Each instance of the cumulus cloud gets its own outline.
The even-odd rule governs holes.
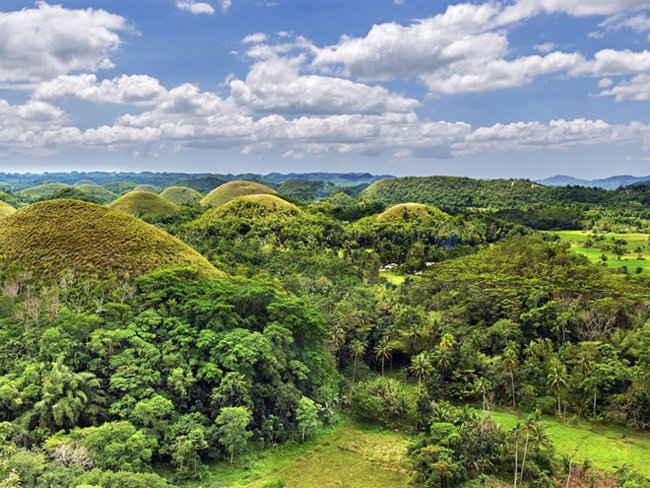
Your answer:
[[[63,75],[39,85],[34,91],[32,97],[37,100],[55,101],[66,98],[73,98],[96,103],[110,103],[143,106],[149,106],[157,104],[167,94],[167,90],[161,86],[158,80],[146,75],[123,75],[119,77],[98,82],[96,74],[85,74],[83,75]]]
[[[200,15],[204,14],[208,15],[212,15],[215,13],[215,9],[211,4],[203,2],[199,2],[192,0],[177,0],[176,7],[180,9],[188,12],[195,15]]]
[[[265,42],[268,40],[268,35],[264,33],[260,32],[252,34],[250,34],[243,38],[242,43],[247,44],[257,44]]]
[[[274,56],[270,58],[256,62],[251,68],[245,80],[234,80],[230,82],[231,94],[238,106],[247,108],[254,112],[260,113],[314,114],[359,113],[409,112],[419,105],[419,101],[389,92],[385,87],[367,85],[340,78],[314,75],[299,74],[305,58],[301,56],[292,58]]]
[[[604,90],[598,95],[603,96],[613,96],[617,102],[630,101],[650,101],[650,75],[641,74],[636,76],[635,76],[628,81],[623,81],[612,87],[606,90]],[[607,88],[611,86],[613,82],[609,79],[610,83],[605,86],[599,85],[602,88]]]
[[[79,70],[92,71],[113,66],[109,56],[121,45],[120,33],[127,31],[129,27],[125,18],[97,9],[67,9],[59,5],[49,5],[44,2],[39,2],[36,7],[12,12],[0,12],[0,81],[11,82],[48,80],[57,76]]]
[[[514,4],[509,6],[499,15],[499,23],[507,23],[516,22],[543,13],[549,14],[558,13],[564,13],[575,16],[608,15],[633,9],[645,7],[650,7],[650,1],[646,0],[517,0]]]

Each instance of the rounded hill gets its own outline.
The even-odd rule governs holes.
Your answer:
[[[158,269],[188,265],[198,265],[208,276],[217,277],[224,276],[202,256],[180,240],[141,220],[103,206],[74,200],[53,200],[33,204],[0,220],[0,268],[9,271],[27,271],[40,283],[51,283],[70,273],[74,278],[95,279],[101,282],[117,282],[131,279]]]
[[[262,194],[273,195],[277,195],[277,192],[269,187],[260,183],[251,181],[231,181],[218,187],[213,190],[200,201],[201,205],[217,207],[227,203],[241,196]]]
[[[192,205],[199,202],[202,197],[201,193],[191,188],[178,186],[173,186],[166,189],[159,195],[176,205]]]
[[[415,203],[405,203],[392,206],[386,210],[377,217],[377,222],[410,223],[442,223],[451,217],[437,208]]]
[[[10,215],[16,212],[16,209],[7,203],[1,200],[0,201],[0,218]]]
[[[63,183],[48,183],[28,188],[21,191],[21,193],[28,196],[37,198],[40,197],[47,197],[51,196],[56,192],[62,189],[70,187],[71,186]]]
[[[156,193],[160,193],[160,188],[154,185],[150,184],[141,184],[132,189],[134,190],[132,191],[138,191]]]
[[[122,211],[129,214],[137,216],[148,215],[171,215],[179,212],[178,207],[169,201],[157,194],[149,192],[134,190],[122,196],[110,204],[110,208]]]
[[[87,179],[83,179],[74,183],[74,187],[78,187],[82,185],[95,185],[99,186],[93,180]]]
[[[109,190],[101,186],[97,185],[93,183],[86,183],[79,185],[75,185],[76,188],[86,194],[97,198],[103,203],[107,203],[111,202],[117,198],[117,195]]]
[[[293,204],[274,195],[259,194],[257,195],[248,195],[239,197],[219,207],[206,212],[197,222],[198,227],[210,226],[215,223],[235,218],[245,220],[254,220],[259,222],[269,218],[278,221],[290,219],[300,216],[304,213],[300,208]]]

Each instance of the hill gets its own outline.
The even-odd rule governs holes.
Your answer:
[[[186,265],[196,265],[213,277],[224,276],[202,256],[180,240],[138,219],[103,206],[72,200],[54,200],[33,204],[1,220],[0,226],[0,268],[7,273],[11,270],[31,272],[36,282],[47,283],[60,279],[66,272],[72,272],[75,277],[94,279],[103,282],[118,280],[129,280],[157,269]]]
[[[293,204],[274,195],[259,194],[257,195],[248,195],[239,197],[223,205],[206,212],[196,223],[198,227],[204,227],[230,219],[239,219],[259,221],[270,218],[276,221],[291,219],[296,217],[304,213],[300,208]]]
[[[538,183],[549,186],[565,186],[572,185],[608,189],[615,189],[626,186],[650,182],[650,175],[637,177],[630,175],[618,175],[600,179],[586,180],[564,175],[556,175],[545,179],[537,180]]]
[[[428,222],[435,223],[440,223],[450,219],[449,215],[436,208],[427,206],[422,204],[412,203],[405,203],[392,206],[386,210],[377,217],[377,222],[398,222],[402,223],[411,222],[419,222],[424,223]]]
[[[263,184],[251,181],[236,180],[224,184],[218,187],[213,190],[200,201],[201,205],[217,207],[227,203],[241,196],[261,194],[277,195],[276,191]]]
[[[278,189],[279,193],[293,199],[304,201],[311,201],[320,200],[330,195],[335,190],[336,186],[332,183],[320,180],[289,179],[289,180],[284,181]]]
[[[54,194],[57,191],[69,187],[70,185],[62,183],[46,183],[44,184],[28,188],[21,191],[22,194],[33,198],[48,197]]]
[[[146,192],[156,193],[156,194],[160,192],[160,188],[154,185],[150,184],[141,184],[136,186],[133,190],[133,191],[137,191]]]
[[[87,179],[83,179],[76,182],[75,182],[73,186],[78,187],[82,185],[98,185],[93,180]]]
[[[192,188],[177,186],[173,186],[164,190],[160,195],[162,197],[177,205],[191,205],[197,203],[201,200],[202,196],[200,193]]]
[[[117,198],[117,195],[109,190],[101,186],[97,185],[93,183],[86,183],[74,186],[84,193],[92,196],[97,198],[102,203],[107,203],[111,202]]]
[[[110,204],[111,209],[119,210],[129,214],[137,216],[148,215],[170,215],[179,212],[178,207],[174,204],[155,193],[134,190],[122,196]]]
[[[16,212],[15,208],[1,200],[0,201],[0,217],[4,217],[12,214]]]

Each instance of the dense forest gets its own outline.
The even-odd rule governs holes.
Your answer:
[[[647,443],[612,465],[563,446],[548,425],[615,430],[624,433],[599,447],[603,452],[646,435],[650,427],[650,269],[607,266],[604,252],[643,263],[650,244],[650,187],[640,185],[616,190],[569,187],[546,187],[522,180],[486,181],[447,177],[380,179],[371,175],[269,175],[265,178],[216,175],[88,173],[26,176],[0,175],[0,488],[312,487],[306,480],[295,482],[281,469],[258,482],[242,474],[283,446],[298,450],[319,442],[317,450],[326,448],[340,425],[363,425],[405,439],[404,462],[395,472],[413,487],[450,488],[461,486],[523,487],[648,488]],[[558,231],[579,231],[599,253],[578,252]],[[338,452],[352,460],[364,450],[357,445]],[[372,461],[372,470],[388,470],[389,460]],[[516,418],[512,424],[497,421],[506,414]]]

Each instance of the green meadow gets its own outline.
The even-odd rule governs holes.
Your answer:
[[[289,443],[243,457],[232,466],[223,461],[210,466],[207,474],[201,481],[184,484],[183,488],[297,488],[373,488],[380,487],[403,488],[412,487],[406,454],[408,439],[398,432],[349,420],[345,421],[318,439],[304,444]]]
[[[588,458],[597,469],[612,472],[625,464],[632,467],[650,477],[650,435],[610,425],[605,425],[580,421],[575,423],[561,422],[552,417],[544,417],[543,421],[547,432],[559,456],[567,455],[577,462],[581,462]],[[500,411],[491,413],[492,417],[498,424],[507,429],[512,428],[520,418],[514,413]]]
[[[602,234],[606,240],[598,242],[592,239],[593,246],[589,247],[585,247],[585,243],[594,236],[591,232],[585,231],[548,231],[547,234],[556,235],[564,242],[569,242],[573,250],[588,257],[593,263],[602,263],[601,255],[605,255],[607,259],[606,263],[607,267],[616,269],[626,266],[629,272],[634,272],[638,267],[646,270],[650,268],[650,234],[638,233],[614,233]],[[596,246],[612,242],[612,238],[620,240],[624,240],[628,243],[624,246],[626,253],[619,258],[613,253],[609,251],[604,251]],[[640,246],[644,250],[640,253],[634,251]],[[644,258],[639,260],[639,255]]]

